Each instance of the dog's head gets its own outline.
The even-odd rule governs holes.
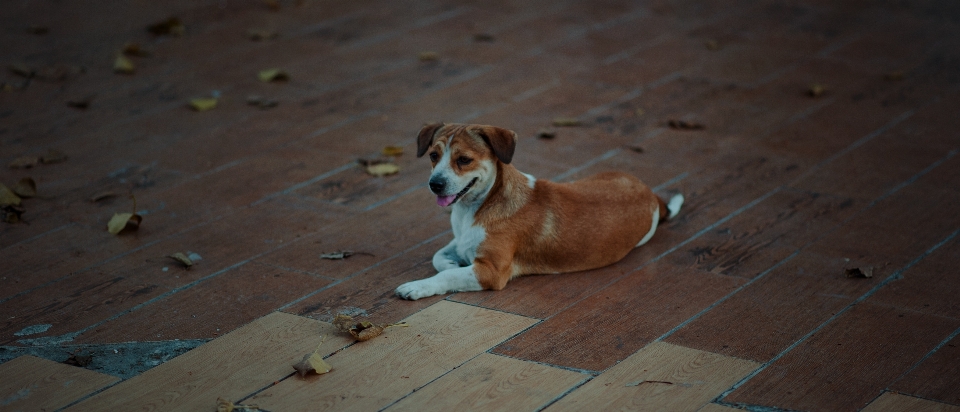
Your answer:
[[[427,154],[433,166],[429,182],[429,186],[432,192],[437,195],[437,203],[441,206],[449,206],[462,199],[471,203],[484,199],[496,179],[497,162],[510,164],[515,149],[517,138],[515,132],[494,126],[435,123],[424,126],[419,133],[417,157]]]

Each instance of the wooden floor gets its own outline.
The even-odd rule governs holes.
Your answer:
[[[0,169],[0,182],[11,188],[26,176],[36,181],[37,197],[22,199],[22,223],[0,223],[0,410],[215,410],[217,397],[273,410],[794,410],[835,411],[960,410],[960,88],[960,4],[947,0],[861,2],[744,0],[410,2],[306,0],[69,2],[13,0],[0,15],[0,57],[11,69],[0,75],[0,162],[8,164],[60,150],[66,161]],[[392,296],[400,283],[433,275],[431,255],[450,240],[449,216],[425,189],[430,164],[414,156],[414,136],[429,121],[490,123],[515,130],[521,138],[513,164],[538,178],[567,181],[610,170],[632,172],[660,192],[682,191],[687,200],[677,218],[659,228],[652,240],[615,265],[587,272],[514,279],[504,291],[453,294],[409,302]],[[356,344],[328,324],[338,312],[408,326]],[[372,178],[356,161],[377,158],[386,145],[403,147],[397,175]],[[301,379],[290,366],[321,344],[320,351],[334,371]],[[111,235],[105,226],[113,214],[135,211],[144,218],[137,231]],[[118,52],[132,41],[150,53],[131,57],[134,74],[113,73]],[[145,27],[175,15],[185,26],[182,36],[150,34]],[[188,108],[190,98],[218,96],[217,108],[200,112]],[[257,73],[274,67],[289,74],[287,81],[261,82]],[[60,363],[76,354],[94,354],[86,368]],[[247,104],[249,94],[278,102],[266,110]],[[167,256],[178,251],[196,258],[189,270]],[[250,29],[276,31],[277,38],[250,41]],[[557,117],[578,118],[580,126],[553,127]],[[321,259],[322,253],[354,251],[344,260]],[[671,128],[671,120],[700,124],[702,129]],[[847,277],[852,270],[872,271],[872,277]],[[555,138],[536,137],[541,129],[554,129]]]

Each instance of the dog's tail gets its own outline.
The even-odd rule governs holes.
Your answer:
[[[665,201],[658,194],[657,198],[659,203],[659,218],[660,222],[671,219],[678,214],[684,201],[683,195],[678,193],[672,196],[669,201]]]

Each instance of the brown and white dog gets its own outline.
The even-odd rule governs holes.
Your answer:
[[[675,217],[684,201],[678,193],[666,203],[636,177],[618,172],[601,173],[575,182],[559,183],[536,179],[510,165],[518,138],[514,132],[494,126],[453,124],[429,124],[419,131],[417,157],[427,154],[433,165],[429,186],[441,207],[452,206],[451,221],[454,239],[433,256],[433,265],[439,273],[432,277],[403,284],[396,289],[397,296],[412,300],[450,292],[503,289],[511,278],[527,274],[552,274],[593,269],[616,263],[633,249],[650,241],[660,221]]]

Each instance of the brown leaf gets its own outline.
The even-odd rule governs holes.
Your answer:
[[[354,324],[354,320],[351,316],[343,314],[337,314],[332,323],[336,326],[339,331],[347,333],[352,325]]]
[[[124,46],[121,50],[122,54],[129,56],[142,57],[146,57],[150,56],[150,52],[142,48],[139,43],[132,42],[124,45]]]
[[[281,7],[279,0],[262,0],[263,4],[264,4],[270,9],[273,11],[278,11],[282,8]]]
[[[91,196],[89,200],[94,203],[110,198],[118,196],[118,194],[112,191],[106,191],[104,192],[100,192]]]
[[[845,273],[848,278],[873,278],[874,266],[869,266],[867,267],[859,267],[849,268],[845,269]]]
[[[717,50],[721,49],[721,45],[715,40],[711,39],[705,42],[705,46],[708,50],[713,51],[717,51]]]
[[[377,324],[367,321],[356,322],[351,316],[343,314],[338,314],[334,319],[332,323],[336,326],[338,330],[348,333],[358,341],[366,341],[382,334],[385,329],[396,326],[408,326],[405,322],[401,322],[393,324]]]
[[[488,33],[478,33],[473,36],[474,41],[479,42],[493,42],[495,39],[493,35]]]
[[[27,169],[37,165],[40,161],[40,156],[23,156],[13,160],[9,165],[10,168],[17,169]]]
[[[626,147],[630,150],[636,153],[644,153],[645,151],[645,149],[643,147],[636,145]]]
[[[251,29],[246,32],[248,38],[253,41],[259,41],[270,40],[274,39],[279,36],[276,31],[265,29]]]
[[[6,206],[10,205],[17,206],[21,204],[21,198],[12,190],[5,185],[0,182],[0,206]]]
[[[705,128],[703,124],[695,122],[690,122],[683,120],[676,119],[672,119],[668,121],[668,126],[674,129],[685,130],[701,130]]]
[[[115,73],[124,74],[134,74],[136,67],[132,60],[122,54],[117,56],[114,62],[113,69]]]
[[[69,157],[64,153],[55,149],[48,149],[48,151],[44,154],[39,157],[40,163],[47,164],[51,164],[60,163],[66,161]]]
[[[576,118],[564,117],[557,117],[552,120],[552,125],[558,127],[571,127],[580,126],[581,124],[580,120]]]
[[[390,162],[388,161],[390,160],[380,159],[369,159],[359,158],[358,160],[357,158],[357,163],[364,167],[369,166],[381,164]]]
[[[175,17],[171,17],[167,19],[147,26],[147,30],[151,33],[158,36],[166,35],[177,36],[182,36],[185,32],[185,27],[179,18]]]
[[[901,70],[895,70],[897,71],[890,72],[884,75],[884,78],[889,81],[896,81],[903,80],[905,77],[905,73]]]
[[[0,216],[2,216],[4,222],[12,224],[22,222],[22,216],[26,209],[21,206],[15,205],[7,205],[5,206],[0,206]]]
[[[315,352],[314,353],[308,354],[304,356],[303,360],[293,366],[301,377],[303,377],[310,373],[323,374],[330,372],[333,368],[322,359],[322,356]]]
[[[394,146],[386,146],[381,150],[381,154],[388,156],[393,156],[393,157],[402,155],[404,153],[404,149],[402,147]]]
[[[425,62],[430,61],[436,61],[440,59],[439,53],[431,51],[423,51],[425,52],[420,52],[418,55],[418,59]]]
[[[182,264],[185,268],[189,268],[195,264],[188,256],[181,252],[177,252],[170,255],[166,256],[173,259],[177,261]]]
[[[543,128],[539,129],[537,133],[537,137],[543,139],[551,139],[555,138],[557,134],[556,130],[552,129]]]
[[[234,404],[230,401],[222,398],[217,398],[217,412],[247,412],[264,411],[256,405],[250,404],[251,405],[238,404]]]
[[[84,110],[88,108],[92,102],[95,96],[93,95],[90,95],[79,98],[71,99],[66,102],[67,105],[74,108]]]
[[[140,215],[133,213],[115,213],[108,223],[108,232],[114,235],[117,235],[125,230],[135,231],[139,228],[142,218]]]
[[[247,104],[249,105],[258,107],[262,109],[267,109],[275,107],[278,105],[278,101],[268,99],[264,97],[257,95],[249,95],[246,100]]]
[[[11,190],[17,195],[22,198],[28,198],[35,197],[37,193],[36,190],[36,184],[32,178],[28,177],[23,177]]]
[[[73,354],[66,360],[62,363],[69,365],[80,367],[85,367],[89,365],[92,361],[92,355],[83,355]]]
[[[35,69],[25,64],[19,63],[9,64],[8,68],[11,72],[17,75],[28,78],[32,78],[35,74]]]
[[[807,92],[808,95],[812,97],[819,97],[826,93],[827,89],[826,87],[820,84],[814,84],[810,86]]]
[[[322,259],[341,260],[353,255],[353,252],[349,251],[342,251],[340,252],[326,253],[319,256]]]
[[[288,81],[290,78],[286,72],[281,69],[277,68],[271,68],[269,69],[261,70],[258,74],[258,79],[263,82],[273,82]]]
[[[380,163],[367,166],[365,170],[369,174],[373,176],[380,177],[391,175],[398,173],[400,169],[396,164],[390,163]]]

